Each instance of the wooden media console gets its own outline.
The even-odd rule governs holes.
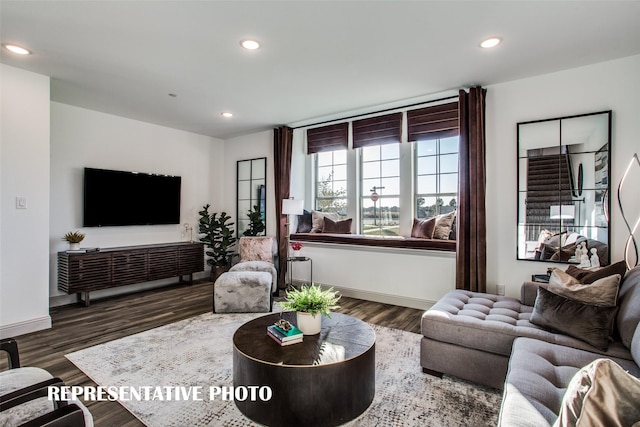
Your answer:
[[[204,244],[197,242],[179,242],[175,243],[106,248],[96,251],[81,253],[63,251],[58,253],[58,289],[70,294],[76,293],[79,302],[84,301],[85,307],[90,305],[90,291],[105,289],[174,277],[179,277],[181,282],[183,276],[188,275],[190,284],[192,280],[192,273],[204,271]]]

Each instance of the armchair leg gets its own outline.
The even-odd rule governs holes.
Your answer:
[[[12,338],[8,338],[0,340],[0,350],[7,352],[9,357],[8,364],[9,369],[14,369],[20,367],[20,362],[17,342]]]

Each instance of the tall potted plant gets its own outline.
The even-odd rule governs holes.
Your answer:
[[[253,210],[249,210],[247,214],[249,221],[249,228],[243,232],[243,236],[257,236],[264,232],[266,228],[265,224],[262,218],[262,213],[258,205],[254,205]]]
[[[209,213],[210,204],[206,204],[199,213],[199,233],[203,235],[199,239],[207,246],[206,255],[209,256],[207,263],[211,268],[211,278],[213,282],[217,277],[230,268],[231,259],[233,252],[232,248],[236,241],[234,235],[233,222],[228,221],[232,218],[225,213]]]
[[[291,310],[296,312],[297,326],[305,335],[313,335],[319,333],[321,329],[321,315],[330,317],[330,310],[340,307],[336,304],[341,297],[338,292],[331,288],[324,290],[318,285],[310,284],[312,285],[302,285],[300,289],[291,289],[287,291],[285,301],[279,303],[283,309]]]

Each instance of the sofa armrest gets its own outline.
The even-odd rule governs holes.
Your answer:
[[[539,287],[547,288],[548,284],[544,283],[538,282],[525,281],[521,287],[521,303],[528,306],[534,306],[537,295],[537,291]]]

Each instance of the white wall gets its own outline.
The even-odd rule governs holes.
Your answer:
[[[516,170],[516,124],[520,122],[608,110],[613,110],[612,148],[611,153],[612,190],[611,245],[613,262],[622,260],[624,244],[627,234],[617,203],[616,188],[633,153],[640,152],[640,68],[640,55],[617,60],[487,87],[486,133],[487,147],[487,229],[488,291],[493,292],[495,284],[505,284],[507,295],[518,296],[521,283],[535,273],[544,273],[551,264],[516,260],[517,179]],[[640,200],[637,196],[637,188],[640,183],[640,170],[633,175],[622,197],[625,202],[625,212],[629,212],[632,225],[640,213]]]
[[[266,179],[267,196],[266,201],[266,235],[275,236],[277,225],[275,218],[275,194],[273,148],[273,131],[269,130],[225,140],[224,149],[224,201],[223,205],[213,206],[213,211],[224,211],[233,218],[232,221],[237,225],[236,211],[237,191],[236,183],[237,175],[237,161],[265,157],[267,162]]]
[[[67,249],[67,244],[60,239],[68,231],[79,230],[87,235],[81,246],[94,247],[106,247],[187,241],[190,235],[184,234],[182,225],[140,226],[88,228],[82,228],[83,167],[87,167],[179,175],[182,179],[181,202],[181,224],[187,223],[195,227],[193,236],[196,241],[198,212],[204,204],[209,203],[214,206],[222,204],[226,177],[222,172],[224,161],[224,141],[217,139],[63,104],[51,102],[51,225],[49,258],[50,264],[50,292],[53,305],[70,303],[76,298],[57,290],[57,252]],[[92,298],[153,286],[172,281],[167,281],[93,292]]]
[[[0,337],[13,336],[50,327],[51,323],[48,310],[49,282],[48,266],[49,240],[49,83],[48,77],[0,64],[1,111],[0,116],[0,321]],[[27,209],[16,209],[16,197],[26,197]]]

